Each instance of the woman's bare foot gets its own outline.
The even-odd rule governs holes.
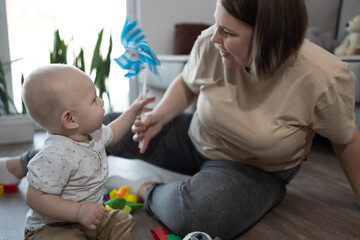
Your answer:
[[[139,201],[142,202],[144,202],[146,196],[146,192],[148,188],[152,185],[158,183],[156,182],[147,182],[145,183],[139,187],[139,189],[137,193],[138,198],[139,196]]]
[[[130,193],[135,194],[139,199],[139,201],[144,201],[146,195],[146,191],[148,187],[155,183],[161,183],[163,182],[162,178],[159,175],[155,174],[154,175],[150,175],[139,179],[133,180],[126,179],[119,176],[110,176],[107,180],[104,187],[110,191],[113,189],[117,189],[123,186],[130,186]]]

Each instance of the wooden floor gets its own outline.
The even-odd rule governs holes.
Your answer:
[[[310,153],[308,161],[304,162],[302,169],[287,188],[288,193],[282,203],[271,211],[252,228],[243,235],[237,239],[246,240],[281,239],[322,239],[327,240],[360,239],[360,208],[352,191],[335,157],[327,145],[316,144]],[[20,191],[13,195],[8,194],[0,197],[0,240],[10,240],[23,239],[24,219],[28,208],[25,203],[25,193],[28,182],[24,178],[19,186]],[[109,157],[110,175],[121,173],[124,177],[135,178],[147,175],[151,172],[162,174],[165,182],[182,179],[186,176],[162,170],[137,160],[129,160]],[[136,230],[136,240],[152,240],[151,227],[162,225],[144,211],[140,210],[134,214],[137,221]],[[0,156],[14,156],[30,148],[40,148],[44,135],[38,133],[33,144],[23,144],[0,146]]]
[[[258,239],[323,239],[325,240],[360,239],[360,208],[353,193],[339,164],[333,153],[322,146],[314,146],[308,160],[303,165],[302,169],[290,184],[287,189],[287,195],[282,203],[265,216],[260,222],[244,235],[241,239],[253,240]]]

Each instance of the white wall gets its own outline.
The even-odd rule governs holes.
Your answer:
[[[149,44],[156,54],[172,54],[173,50],[173,45],[175,30],[175,24],[180,23],[203,23],[210,24],[214,23],[213,11],[215,10],[216,0],[139,0],[138,13],[141,15],[137,17],[146,36]]]

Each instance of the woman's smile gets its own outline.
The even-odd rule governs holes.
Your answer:
[[[231,55],[228,51],[221,49],[220,48],[220,53],[222,57],[227,57]]]

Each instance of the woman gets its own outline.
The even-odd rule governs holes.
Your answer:
[[[160,104],[146,116],[145,125],[137,122],[133,128],[135,140],[144,140],[141,152],[145,152],[148,145],[151,146],[156,138],[152,139],[162,128],[166,124],[198,97],[197,108],[189,128],[189,134],[192,144],[189,148],[199,152],[200,164],[195,156],[192,161],[200,165],[200,170],[190,179],[184,182],[170,185],[151,186],[147,191],[146,201],[147,207],[155,216],[176,232],[183,232],[199,229],[209,232],[213,236],[219,236],[223,239],[232,239],[251,226],[284,197],[286,185],[299,169],[310,148],[312,139],[316,132],[330,139],[356,195],[360,200],[360,136],[354,120],[354,97],[350,93],[354,92],[354,76],[347,65],[341,62],[334,56],[305,40],[304,35],[307,23],[307,15],[303,0],[278,0],[272,1],[236,0],[222,0],[217,3],[214,26],[202,33],[195,44],[189,60],[182,73],[169,88]],[[165,206],[171,202],[179,211],[168,210]],[[170,213],[176,213],[176,222]]]
[[[194,175],[185,181],[166,184],[151,182],[142,183],[137,194],[144,200],[146,210],[177,234],[182,235],[194,231],[203,231],[223,239],[233,239],[249,228],[282,200],[286,192],[286,186],[298,171],[310,148],[314,134],[318,133],[330,139],[356,195],[360,200],[360,139],[353,112],[354,96],[347,94],[354,92],[354,76],[346,65],[324,50],[303,39],[307,23],[307,15],[303,0],[218,0],[214,16],[216,24],[203,32],[193,47],[189,60],[182,73],[171,85],[157,107],[146,115],[144,122],[136,121],[132,128],[134,136],[130,133],[115,147],[107,149],[107,154],[130,158],[140,158],[157,165],[176,171]],[[197,110],[193,115],[179,114],[197,98]],[[136,141],[144,139],[140,155],[132,137]],[[109,114],[106,121],[111,121],[117,114]]]

